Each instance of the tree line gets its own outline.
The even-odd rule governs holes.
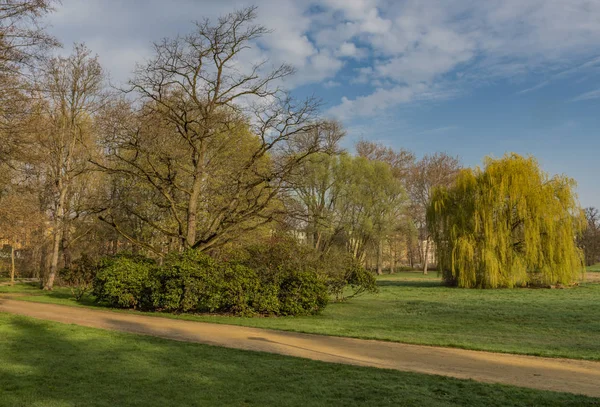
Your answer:
[[[255,7],[235,11],[216,20],[197,21],[187,34],[154,42],[151,58],[138,64],[125,85],[111,88],[98,57],[85,44],[75,44],[69,57],[52,55],[58,41],[46,34],[39,22],[56,5],[48,0],[6,0],[0,10],[0,234],[9,261],[4,266],[14,274],[41,277],[46,289],[52,289],[59,270],[69,269],[87,259],[127,252],[147,256],[161,264],[169,255],[194,250],[227,261],[238,250],[285,235],[325,259],[346,256],[380,274],[403,267],[421,267],[424,273],[438,258],[436,250],[450,242],[431,205],[445,200],[440,191],[451,191],[457,180],[472,189],[471,203],[483,206],[484,200],[476,200],[473,173],[462,169],[459,159],[441,152],[417,158],[412,152],[365,140],[358,141],[352,154],[342,148],[345,131],[341,124],[323,116],[318,98],[296,99],[282,84],[296,71],[287,64],[275,66],[265,59],[249,59],[245,52],[270,31],[257,23]],[[588,227],[577,239],[590,265],[599,260],[600,228],[596,209],[586,210]],[[507,187],[506,179],[517,160],[497,176],[498,186],[481,187],[494,194],[498,205],[519,188]],[[498,217],[492,200],[489,211],[480,216],[492,226]],[[526,217],[527,210],[516,200],[515,213],[519,219]],[[573,214],[578,206],[569,196],[563,199]],[[539,228],[551,228],[551,220],[538,219]],[[523,229],[519,226],[505,231],[512,238]],[[492,240],[498,236],[493,228],[484,231]],[[534,168],[524,184],[539,176]],[[489,176],[477,176],[488,183]],[[558,186],[550,195],[560,193]]]
[[[323,117],[318,98],[298,99],[283,87],[283,80],[296,73],[290,65],[273,66],[268,60],[247,61],[243,52],[270,31],[256,22],[256,9],[252,7],[230,13],[214,21],[199,20],[187,34],[154,42],[152,57],[136,66],[128,82],[119,89],[109,86],[106,72],[96,55],[85,44],[75,44],[69,57],[52,55],[57,42],[40,27],[41,18],[55,5],[44,0],[9,0],[0,9],[1,86],[0,217],[1,238],[11,253],[19,274],[42,277],[46,289],[52,289],[58,270],[70,268],[82,255],[96,257],[127,251],[161,259],[170,253],[194,250],[220,258],[240,247],[281,234],[291,235],[320,254],[346,253],[379,273],[402,264],[421,265],[426,273],[432,245],[424,214],[434,187],[451,183],[460,168],[459,160],[441,152],[418,159],[411,152],[363,140],[356,145],[356,154],[347,153],[339,145],[345,134],[342,124]]]

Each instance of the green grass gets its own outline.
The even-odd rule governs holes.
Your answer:
[[[165,317],[312,333],[471,349],[545,356],[600,360],[600,284],[586,284],[572,289],[555,289],[471,290],[442,287],[434,272],[428,276],[409,272],[383,276],[378,281],[381,293],[356,298],[344,303],[331,303],[321,315],[308,317],[244,318],[222,316],[154,314]],[[90,298],[78,305],[67,290],[62,289],[42,296],[29,296],[21,299],[70,305],[94,306]]]
[[[600,263],[597,263],[597,264],[590,266],[587,267],[587,271],[590,272],[600,272]]]
[[[35,320],[24,317],[0,314],[0,406],[21,407],[128,406],[346,406],[368,405],[377,406],[453,406],[534,406],[577,406],[598,405],[600,400],[582,396],[534,390],[426,375],[326,363],[276,355],[215,347]]]

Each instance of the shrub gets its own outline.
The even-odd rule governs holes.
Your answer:
[[[261,283],[252,301],[252,307],[257,313],[265,315],[280,315],[281,305],[279,298],[280,287],[272,281],[267,283]]]
[[[255,302],[259,304],[257,311],[262,313],[286,315],[306,315],[318,313],[325,307],[328,301],[328,294],[326,282],[327,278],[319,271],[318,262],[318,253],[309,247],[301,244],[294,238],[283,236],[279,236],[264,244],[247,247],[244,254],[239,256],[245,265],[257,271],[261,284],[261,288]]]
[[[351,298],[366,293],[377,293],[378,291],[375,275],[363,267],[357,261],[353,261],[347,270],[347,283],[351,288],[353,292],[351,295],[345,298]]]
[[[102,260],[94,282],[94,292],[98,300],[115,307],[161,310],[172,312],[210,312],[249,316],[257,314],[270,315],[306,315],[318,313],[327,305],[330,292],[342,299],[344,288],[350,285],[354,296],[364,292],[376,292],[374,276],[363,268],[348,255],[341,252],[339,256],[324,256],[292,239],[275,239],[267,244],[253,246],[231,256],[231,261],[218,260],[193,250],[168,255],[160,267],[148,259],[127,255],[123,255]]]
[[[252,306],[260,288],[260,282],[255,271],[240,264],[219,262],[206,255],[191,250],[181,254],[175,254],[168,257],[162,267],[156,269],[153,274],[155,290],[152,296],[153,307],[169,311],[186,312],[227,312],[239,315],[253,315],[255,311]]]
[[[151,294],[153,290],[150,274],[155,264],[152,260],[139,256],[123,254],[110,258],[105,258],[100,261],[93,285],[93,292],[98,302],[106,302],[110,307],[123,308],[131,308],[152,309]]]
[[[62,282],[70,288],[72,293],[76,299],[78,301],[93,288],[93,284],[97,269],[97,264],[92,258],[87,255],[83,254],[80,258],[73,262],[70,268],[65,268],[60,271],[59,275]]]
[[[367,292],[374,293],[378,292],[375,276],[371,272],[367,270],[355,259],[350,254],[333,252],[322,257],[321,265],[323,274],[325,275],[329,292],[339,301],[357,296]],[[351,289],[350,294],[346,296],[348,285]]]
[[[327,304],[329,299],[327,287],[315,272],[307,271],[297,271],[295,272],[287,272],[282,278],[278,297],[279,297],[280,306],[279,313],[282,315],[307,315],[319,313]]]
[[[211,258],[195,251],[188,251],[183,254],[175,254],[168,256],[162,266],[154,270],[152,277],[154,290],[152,294],[152,303],[154,307],[168,311],[187,312],[191,311],[200,312],[204,311],[213,312],[220,308],[220,297],[219,264]]]

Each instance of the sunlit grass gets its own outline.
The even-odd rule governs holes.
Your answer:
[[[581,396],[528,389],[388,370],[333,364],[270,354],[229,349],[48,322],[0,313],[0,406],[12,407],[129,406],[151,407],[158,406],[443,406],[578,406],[597,405],[598,400]]]

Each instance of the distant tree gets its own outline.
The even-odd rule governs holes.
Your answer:
[[[357,155],[372,161],[379,161],[387,163],[391,167],[393,175],[400,181],[405,184],[410,174],[412,166],[414,165],[415,155],[411,152],[402,148],[397,150],[379,143],[365,140],[360,140],[355,147]]]
[[[388,164],[394,177],[403,187],[406,191],[408,189],[412,171],[415,164],[415,155],[411,152],[405,149],[401,148],[397,150],[379,143],[365,140],[360,140],[355,146],[357,155],[372,161],[379,161]],[[411,213],[406,210],[406,205],[403,205],[402,211],[398,211],[398,216],[394,219],[390,219],[384,239],[379,240],[376,250],[376,266],[378,274],[382,273],[384,250],[384,246],[386,242],[389,253],[390,272],[393,272],[401,247],[405,247],[410,253],[409,244],[413,242],[414,228],[409,224],[410,220],[407,216]]]
[[[600,262],[600,214],[597,208],[591,207],[584,209],[587,226],[585,230],[578,241],[580,246],[584,252],[586,265],[590,266]]]
[[[420,256],[422,263],[423,273],[427,275],[428,262],[431,246],[431,235],[428,227],[426,213],[432,198],[433,191],[437,188],[442,187],[450,187],[454,181],[461,167],[460,160],[445,153],[436,153],[432,155],[426,155],[416,162],[410,169],[408,176],[408,191],[410,199],[410,206],[409,213],[414,224],[418,239],[417,244],[420,249]]]
[[[383,256],[383,243],[395,233],[406,206],[406,193],[400,181],[395,177],[392,167],[386,162],[343,154],[335,156],[322,154],[314,156],[304,164],[291,184],[293,194],[302,209],[296,214],[303,219],[309,243],[318,250],[327,251],[335,246],[343,248],[364,264],[368,250],[374,250],[378,273],[382,274]]]
[[[572,179],[562,176],[550,177],[540,170],[539,164],[533,157],[525,158],[514,153],[499,159],[487,158],[483,169],[466,169],[461,171],[452,187],[438,188],[434,191],[432,201],[428,211],[428,221],[437,247],[440,266],[446,283],[463,287],[491,288],[536,285],[570,284],[578,279],[583,267],[583,254],[576,246],[575,239],[584,226],[585,220],[573,190],[575,183]]]

